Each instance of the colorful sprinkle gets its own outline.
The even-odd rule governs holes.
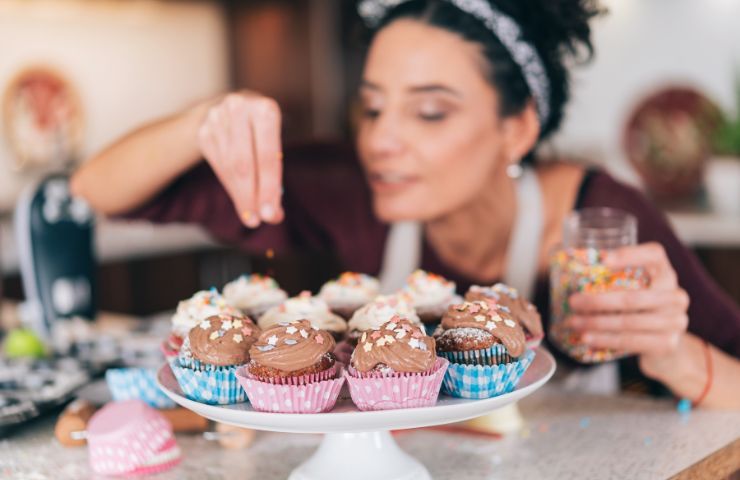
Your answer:
[[[267,343],[270,345],[274,346],[277,345],[278,339],[279,338],[275,335],[272,335],[267,339]]]
[[[233,337],[234,342],[239,343],[240,343],[244,340],[243,339],[242,335],[238,334],[235,334]]]

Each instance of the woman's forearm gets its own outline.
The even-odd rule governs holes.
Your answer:
[[[71,188],[74,195],[84,197],[95,210],[108,215],[126,212],[142,204],[199,161],[201,157],[197,142],[197,132],[209,108],[217,100],[209,100],[198,104],[180,113],[157,121],[140,128],[120,139],[82,165],[71,179]]]
[[[666,355],[662,358],[640,357],[640,366],[646,375],[663,383],[678,396],[687,398],[693,401],[697,400],[702,394],[707,385],[709,374],[704,341],[694,335],[687,333],[682,337],[678,348],[674,354]],[[736,409],[740,408],[740,361],[730,356],[710,345],[711,379],[711,387],[699,406],[711,408],[727,408]]]

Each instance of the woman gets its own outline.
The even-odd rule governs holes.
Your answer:
[[[509,0],[482,1],[442,0],[383,1],[367,0],[360,5],[360,13],[374,28],[360,89],[362,112],[357,141],[361,169],[351,162],[331,163],[329,156],[352,157],[351,153],[319,148],[282,153],[279,106],[271,99],[247,91],[208,101],[135,131],[93,158],[73,178],[72,189],[104,214],[142,217],[157,221],[184,221],[202,223],[215,237],[253,252],[304,246],[334,250],[348,269],[372,273],[404,261],[387,253],[403,232],[400,222],[410,220],[421,226],[420,267],[452,278],[462,289],[473,283],[489,284],[516,270],[511,263],[531,261],[537,280],[533,297],[541,311],[548,312],[547,276],[549,251],[560,239],[562,219],[574,208],[605,206],[627,210],[639,218],[641,245],[620,249],[606,261],[613,266],[644,265],[652,276],[649,290],[575,295],[570,301],[575,314],[567,321],[584,332],[583,340],[596,347],[609,347],[634,353],[644,374],[663,383],[676,394],[712,407],[739,407],[740,349],[740,311],[712,282],[689,251],[681,245],[660,214],[641,195],[604,174],[564,163],[536,163],[536,146],[558,128],[568,96],[567,62],[581,50],[591,51],[589,21],[599,10],[591,1]],[[517,254],[520,225],[539,215],[541,219],[532,250]],[[536,165],[528,174],[531,195],[524,195],[511,174],[520,162]],[[298,156],[311,158],[308,162],[290,161]]]

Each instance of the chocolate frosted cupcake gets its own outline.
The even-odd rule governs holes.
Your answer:
[[[401,294],[381,296],[376,297],[373,301],[365,305],[354,313],[348,324],[349,331],[348,338],[349,343],[354,346],[361,335],[365,331],[378,329],[385,323],[397,316],[401,317],[415,324],[421,325],[421,322],[414,309],[408,296]]]
[[[329,332],[315,328],[308,319],[287,323],[281,323],[265,330],[250,350],[251,360],[246,370],[254,377],[262,381],[281,384],[286,383],[305,383],[311,381],[325,380],[334,376],[335,372],[335,359],[332,353],[335,345],[335,341]]]
[[[379,292],[379,283],[377,279],[371,276],[364,274],[352,272],[345,272],[339,276],[336,280],[332,280],[324,284],[319,292],[318,297],[325,301],[329,306],[332,311],[346,320],[349,320],[355,311],[375,298]]]
[[[490,287],[481,286],[475,285],[471,286],[465,296],[465,301],[485,301],[500,306],[505,312],[510,313],[514,320],[518,322],[523,328],[526,338],[528,347],[533,348],[539,345],[544,336],[544,331],[542,326],[541,317],[535,306],[518,293],[516,289],[502,283],[498,283]]]
[[[225,285],[223,289],[223,296],[226,301],[242,311],[244,314],[253,318],[257,318],[263,314],[269,309],[278,305],[285,301],[288,297],[285,291],[279,288],[278,283],[272,278],[268,276],[257,274],[243,275]]]
[[[465,398],[487,398],[509,392],[514,389],[534,357],[534,351],[526,348],[524,332],[520,325],[514,321],[509,313],[497,306],[484,301],[474,301],[451,306],[443,318],[440,326],[435,333],[437,344],[437,354],[451,361],[443,382],[443,391],[449,395]]]
[[[446,311],[449,305],[455,302],[455,283],[447,280],[442,276],[420,270],[417,270],[408,277],[406,285],[403,289],[403,292],[408,295],[416,312],[423,323],[426,325],[430,324],[436,326]]]
[[[317,413],[330,410],[334,406],[343,382],[342,370],[331,352],[335,345],[332,334],[316,328],[306,319],[287,323],[282,323],[271,327],[262,332],[257,342],[253,344],[250,350],[251,362],[239,371],[238,377],[253,406],[256,410],[289,413]]]
[[[201,322],[190,331],[179,352],[176,362],[169,363],[184,394],[190,399],[211,404],[228,404],[246,400],[243,392],[240,387],[236,376],[236,369],[250,361],[249,350],[261,331],[248,317],[220,314],[211,316]]]
[[[521,356],[526,350],[524,333],[520,325],[506,312],[484,301],[473,301],[451,306],[443,318],[440,326],[435,333],[438,354],[455,363],[485,365],[507,363],[512,359]]]
[[[258,323],[263,330],[281,323],[289,323],[298,320],[307,320],[316,328],[329,332],[337,340],[341,339],[347,331],[347,321],[332,312],[325,301],[312,295],[309,291],[304,291],[297,296],[289,299],[278,306],[272,308],[259,318]]]
[[[435,340],[424,333],[423,327],[400,317],[396,316],[376,329],[363,332],[352,355],[351,365],[346,374],[353,400],[360,410],[373,410],[427,406],[435,404],[448,362],[435,354]]]

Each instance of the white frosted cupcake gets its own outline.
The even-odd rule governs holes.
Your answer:
[[[246,315],[257,319],[269,309],[283,303],[288,297],[287,293],[279,287],[278,283],[271,277],[259,274],[252,274],[250,275],[243,275],[225,285],[223,291],[223,297],[231,304],[238,308]]]
[[[422,322],[426,324],[435,324],[439,322],[449,306],[454,303],[459,303],[455,290],[456,286],[454,282],[450,281],[439,275],[420,270],[417,270],[408,277],[406,285],[403,290],[411,299],[413,306]]]
[[[319,292],[318,297],[325,301],[333,312],[348,320],[356,310],[373,300],[379,294],[379,281],[374,277],[364,274],[352,272],[344,272],[336,279],[325,283]]]
[[[241,312],[233,306],[214,288],[198,292],[188,299],[179,302],[175,313],[172,318],[172,333],[181,338],[185,338],[190,330],[207,318],[214,315],[225,314],[235,316],[241,316]]]
[[[280,305],[271,308],[259,318],[258,325],[264,330],[279,323],[288,323],[304,319],[309,320],[314,327],[330,332],[338,340],[343,336],[347,329],[347,322],[339,316],[331,312],[326,302],[319,298],[311,295],[310,291],[305,291],[297,296],[288,299]]]
[[[353,315],[348,324],[349,329],[348,338],[351,343],[355,344],[360,335],[365,331],[370,330],[376,330],[395,316],[404,318],[415,324],[422,324],[413,307],[409,298],[402,294],[396,294],[394,295],[378,296],[371,302],[358,309]]]

